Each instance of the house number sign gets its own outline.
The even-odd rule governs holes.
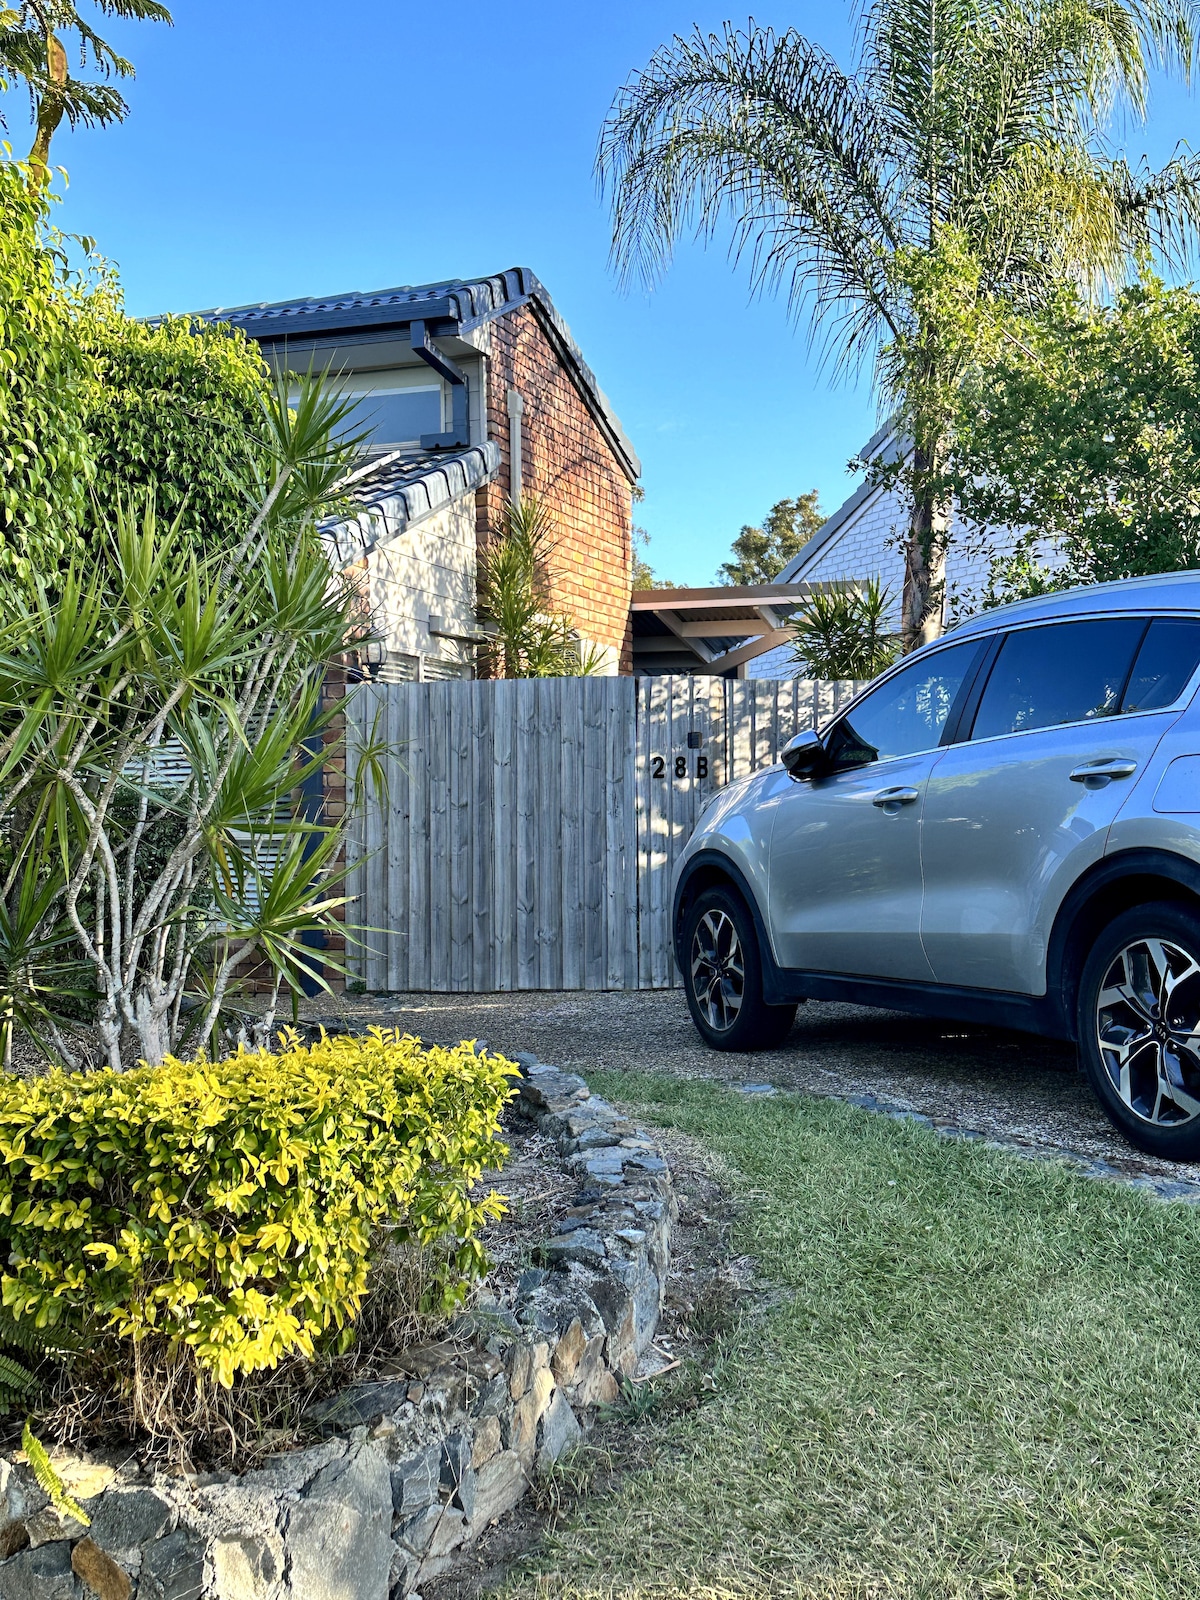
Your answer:
[[[691,774],[698,780],[707,779],[709,772],[709,760],[707,755],[700,754],[695,757],[695,771],[689,775],[688,758],[681,754],[673,758],[673,774],[676,779],[685,779]],[[652,755],[651,760],[651,776],[656,779],[665,779],[667,775],[667,759],[661,755]]]

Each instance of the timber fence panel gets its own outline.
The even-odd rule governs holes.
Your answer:
[[[372,989],[431,991],[669,987],[679,982],[672,951],[671,894],[674,867],[708,801],[720,788],[776,762],[781,746],[802,727],[826,724],[857,688],[855,684],[679,677],[368,684],[352,689],[346,706],[348,784],[356,786],[364,743],[383,736],[386,785],[377,793],[368,783],[365,807],[351,822],[347,843],[349,922],[365,930],[350,948],[350,969]]]

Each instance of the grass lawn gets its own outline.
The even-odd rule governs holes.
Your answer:
[[[738,1171],[746,1200],[734,1243],[757,1258],[761,1277],[785,1291],[770,1310],[735,1329],[708,1404],[650,1423],[639,1461],[613,1492],[586,1500],[510,1583],[510,1593],[568,1600],[613,1595],[722,1599],[733,1596],[876,1597],[1191,1597],[1200,1596],[1200,1212],[1108,1185],[835,1104],[792,1095],[750,1100],[711,1084],[615,1072],[591,1077],[596,1090],[633,1106],[641,1117],[690,1132]]]

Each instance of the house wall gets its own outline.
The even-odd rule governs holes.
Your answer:
[[[501,447],[502,471],[477,494],[477,534],[481,548],[502,519],[510,485],[510,423],[507,400],[510,388],[522,396],[522,485],[524,492],[537,494],[554,512],[560,537],[552,588],[555,605],[570,614],[582,640],[606,651],[609,671],[630,672],[632,663],[630,624],[632,489],[601,428],[571,378],[531,304],[527,304],[493,322],[486,388],[489,436]]]
[[[474,676],[474,649],[466,642],[430,634],[431,615],[452,632],[476,633],[476,511],[474,494],[468,494],[376,545],[367,558],[366,596],[376,625],[384,635],[388,652],[388,675],[404,677]]]
[[[904,570],[903,548],[908,528],[908,513],[900,492],[881,489],[866,498],[826,547],[796,574],[798,580],[807,582],[864,581],[879,577],[891,594],[893,618],[898,629]],[[992,556],[1012,551],[1018,534],[1012,529],[993,533],[986,549],[956,521],[947,557],[947,623],[977,609],[979,595],[987,584]],[[787,645],[748,662],[746,676],[757,678],[791,678],[800,670]]]

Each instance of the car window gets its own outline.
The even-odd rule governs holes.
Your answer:
[[[955,698],[983,648],[977,639],[939,650],[912,663],[869,693],[832,730],[826,748],[833,764],[840,768],[936,749]]]
[[[1151,711],[1169,706],[1179,697],[1200,662],[1200,620],[1183,618],[1158,618],[1151,622],[1138,653],[1122,704],[1122,711]]]
[[[976,740],[1014,732],[1028,731],[1117,715],[1134,654],[1146,628],[1144,618],[1112,618],[1046,625],[1014,632],[1005,638],[990,674],[974,722],[971,737]]]

